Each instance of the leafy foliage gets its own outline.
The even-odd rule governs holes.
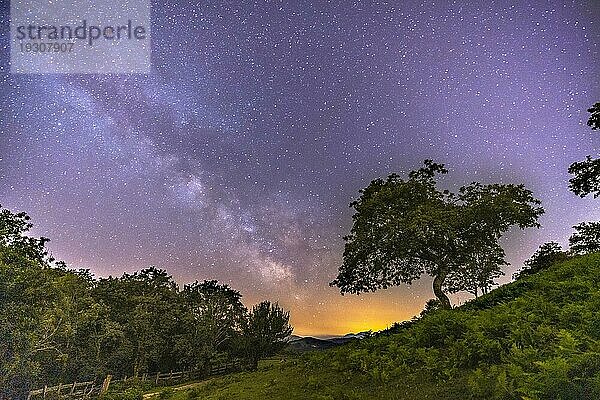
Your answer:
[[[576,254],[587,254],[596,252],[600,252],[600,222],[583,222],[573,227],[576,231],[569,239],[570,250]]]
[[[246,314],[246,309],[242,303],[240,293],[226,285],[221,285],[216,280],[196,282],[185,286],[181,294],[186,305],[186,311],[183,317],[184,329],[178,340],[177,345],[186,360],[186,368],[208,367],[207,361],[213,360],[232,352],[232,341],[241,330]],[[200,365],[193,365],[199,361]]]
[[[567,254],[557,242],[549,242],[541,245],[531,257],[531,258],[524,262],[525,266],[515,277],[519,277],[534,274],[549,268],[556,263],[567,259]]]
[[[591,108],[587,110],[590,114],[590,116],[587,122],[587,125],[591,127],[592,130],[600,129],[600,102],[596,102]]]
[[[496,284],[495,279],[503,276],[502,266],[508,265],[504,258],[505,254],[503,249],[497,245],[490,248],[474,251],[466,262],[453,270],[448,276],[446,280],[445,285],[450,293],[465,291],[473,295],[477,298],[480,294],[486,294]]]
[[[461,187],[457,194],[437,189],[435,176],[448,173],[442,165],[426,159],[424,167],[410,173],[407,181],[393,173],[386,180],[376,179],[366,188],[360,191],[360,198],[350,204],[356,211],[353,217],[354,223],[349,235],[344,238],[346,242],[342,264],[337,277],[331,284],[339,287],[342,293],[357,293],[376,290],[404,283],[409,284],[424,274],[433,275],[433,290],[443,308],[450,308],[450,302],[443,289],[446,278],[452,277],[450,290],[476,290],[472,288],[489,288],[501,265],[505,264],[503,251],[498,245],[498,240],[509,227],[516,225],[522,228],[538,226],[537,219],[543,212],[539,201],[523,185],[503,184],[482,185],[474,183]],[[468,283],[464,278],[470,278],[474,274],[479,277]]]
[[[581,197],[585,197],[589,194],[593,194],[594,198],[600,197],[600,158],[593,159],[589,154],[584,161],[572,163],[567,172],[576,176],[569,180],[569,188],[572,192]]]
[[[251,369],[256,369],[258,365],[258,360],[275,354],[284,348],[287,343],[287,339],[292,332],[292,328],[289,324],[289,313],[280,308],[277,303],[272,304],[268,301],[263,301],[253,307],[248,317],[244,322],[242,330],[242,334],[239,338],[238,347],[241,354],[249,361]]]
[[[572,163],[567,171],[575,176],[569,180],[569,189],[578,196],[584,197],[592,193],[595,199],[600,195],[600,159],[596,158],[595,159],[588,155],[584,161]],[[594,131],[600,128],[600,102],[597,102],[587,111],[591,113],[587,123]]]
[[[250,364],[278,350],[292,329],[288,324],[289,314],[276,305],[261,303],[249,315],[241,300],[241,293],[215,281],[195,282],[180,290],[167,271],[152,267],[116,278],[112,277],[96,279],[86,270],[70,271],[64,263],[53,261],[45,248],[46,239],[31,238],[26,235],[32,226],[27,215],[0,208],[0,398],[11,398],[21,395],[31,388],[39,385],[104,378],[108,374],[115,376],[138,376],[142,373],[208,366],[211,362],[241,356],[234,343],[241,338],[251,338],[249,344],[259,343],[260,349],[248,354]],[[133,391],[118,398],[139,398],[141,393]]]

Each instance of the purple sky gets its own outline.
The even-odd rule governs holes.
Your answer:
[[[504,2],[330,2],[280,1],[183,3],[170,0],[153,4],[152,75],[8,75],[8,4],[2,3],[0,86],[0,204],[16,211],[27,211],[36,223],[35,234],[48,236],[54,256],[103,276],[155,265],[165,268],[180,282],[216,278],[241,291],[248,305],[263,298],[277,300],[292,312],[292,321],[300,334],[323,334],[382,328],[417,313],[431,294],[429,277],[414,285],[367,295],[343,297],[327,284],[335,277],[343,249],[342,237],[351,227],[349,203],[370,180],[394,172],[405,174],[427,158],[446,163],[450,172],[443,184],[453,188],[472,181],[525,183],[541,199],[546,210],[541,229],[509,233],[503,243],[509,259],[508,277],[544,241],[555,240],[565,245],[575,222],[600,219],[598,201],[578,198],[567,190],[567,166],[589,154],[598,154],[600,137],[585,126],[587,108],[600,99],[599,1],[537,2],[527,5]]]

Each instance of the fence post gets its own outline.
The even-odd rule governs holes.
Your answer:
[[[212,376],[231,372],[239,368],[239,359],[234,362],[227,362],[218,366],[212,365],[207,366],[204,370],[183,368],[179,373],[172,370],[168,373],[161,374],[159,370],[154,377],[154,383],[158,386],[161,379],[171,381],[176,380],[175,376],[182,380],[191,379],[198,375],[205,377],[208,371],[208,376]],[[72,385],[60,383],[57,386],[49,388],[46,384],[43,389],[36,393],[36,391],[29,391],[26,400],[33,400],[35,394],[43,394],[43,400],[47,400],[48,396],[50,392],[56,391],[56,397],[60,400],[61,396],[74,396],[78,384],[76,380]],[[89,399],[92,393],[97,393],[100,397],[108,391],[113,376],[108,374],[100,386],[95,386],[95,382],[83,382],[78,385],[83,386],[82,394],[84,399]],[[152,375],[146,372],[141,375],[142,382],[148,381],[152,382]],[[127,382],[127,376],[126,376],[118,381]],[[68,386],[72,386],[69,391]],[[54,398],[53,394],[50,399]]]
[[[99,395],[102,396],[106,391],[107,393],[110,384],[111,378],[112,380],[112,375],[107,375],[101,387]]]

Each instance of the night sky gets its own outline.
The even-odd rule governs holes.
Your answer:
[[[33,234],[49,236],[52,254],[77,268],[88,268],[98,276],[118,275],[152,265],[167,269],[179,283],[215,278],[241,291],[246,305],[268,298],[290,310],[296,334],[322,335],[381,328],[417,314],[432,295],[428,276],[415,284],[370,294],[342,296],[327,284],[335,278],[353,213],[347,204],[374,178],[418,168],[425,157],[446,164],[450,172],[441,185],[454,189],[471,181],[525,183],[543,203],[542,229],[512,230],[502,242],[511,263],[504,281],[545,241],[554,240],[565,245],[575,223],[600,219],[599,200],[578,198],[567,190],[568,165],[600,150],[600,136],[586,127],[587,108],[600,99],[600,1],[533,1],[534,6],[502,2],[423,2],[243,1],[185,2],[170,0],[152,4],[152,75],[9,75],[8,1],[2,1],[0,49],[0,204],[14,211],[28,211],[36,225]],[[467,300],[468,295],[454,297],[455,302]]]

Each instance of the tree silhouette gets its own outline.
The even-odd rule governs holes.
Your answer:
[[[578,196],[584,197],[592,193],[595,199],[600,195],[600,159],[595,159],[588,155],[584,161],[572,163],[567,171],[575,176],[569,180],[569,189]],[[587,123],[593,130],[600,129],[600,102],[597,102],[588,110],[591,114]]]
[[[597,252],[600,252],[600,222],[584,222],[574,226],[575,232],[569,239],[570,251],[575,254],[585,254]]]
[[[500,238],[509,227],[516,225],[522,228],[539,226],[536,219],[543,213],[540,203],[523,185],[505,184],[482,185],[474,183],[460,188],[457,194],[438,190],[436,186],[436,175],[448,173],[443,165],[426,159],[423,167],[410,173],[407,181],[393,173],[386,180],[376,179],[366,188],[360,191],[360,198],[350,204],[356,211],[353,217],[354,223],[349,235],[345,237],[346,244],[338,276],[330,285],[339,287],[342,294],[372,291],[404,283],[409,284],[425,273],[433,277],[433,291],[443,308],[451,308],[450,300],[444,291],[445,279],[471,263],[475,254],[483,249],[496,248]],[[503,261],[503,254],[498,261]]]
[[[588,120],[587,125],[591,127],[592,130],[600,129],[600,102],[596,102],[592,107],[587,110],[591,114]]]
[[[178,346],[188,363],[188,367],[193,368],[200,366],[206,366],[216,357],[219,352],[226,350],[232,339],[240,330],[247,311],[241,301],[241,294],[227,285],[211,280],[185,285],[181,294],[184,308],[183,314],[184,332],[178,342]]]
[[[273,304],[268,301],[263,301],[253,307],[244,324],[238,345],[242,355],[249,363],[249,367],[253,369],[257,368],[259,359],[273,355],[282,349],[287,344],[287,340],[294,329],[289,325],[289,313],[282,309],[277,303]]]
[[[515,274],[514,278],[518,278],[537,273],[546,269],[556,263],[567,259],[567,254],[557,242],[549,242],[541,245],[531,257],[524,262],[524,268]]]

